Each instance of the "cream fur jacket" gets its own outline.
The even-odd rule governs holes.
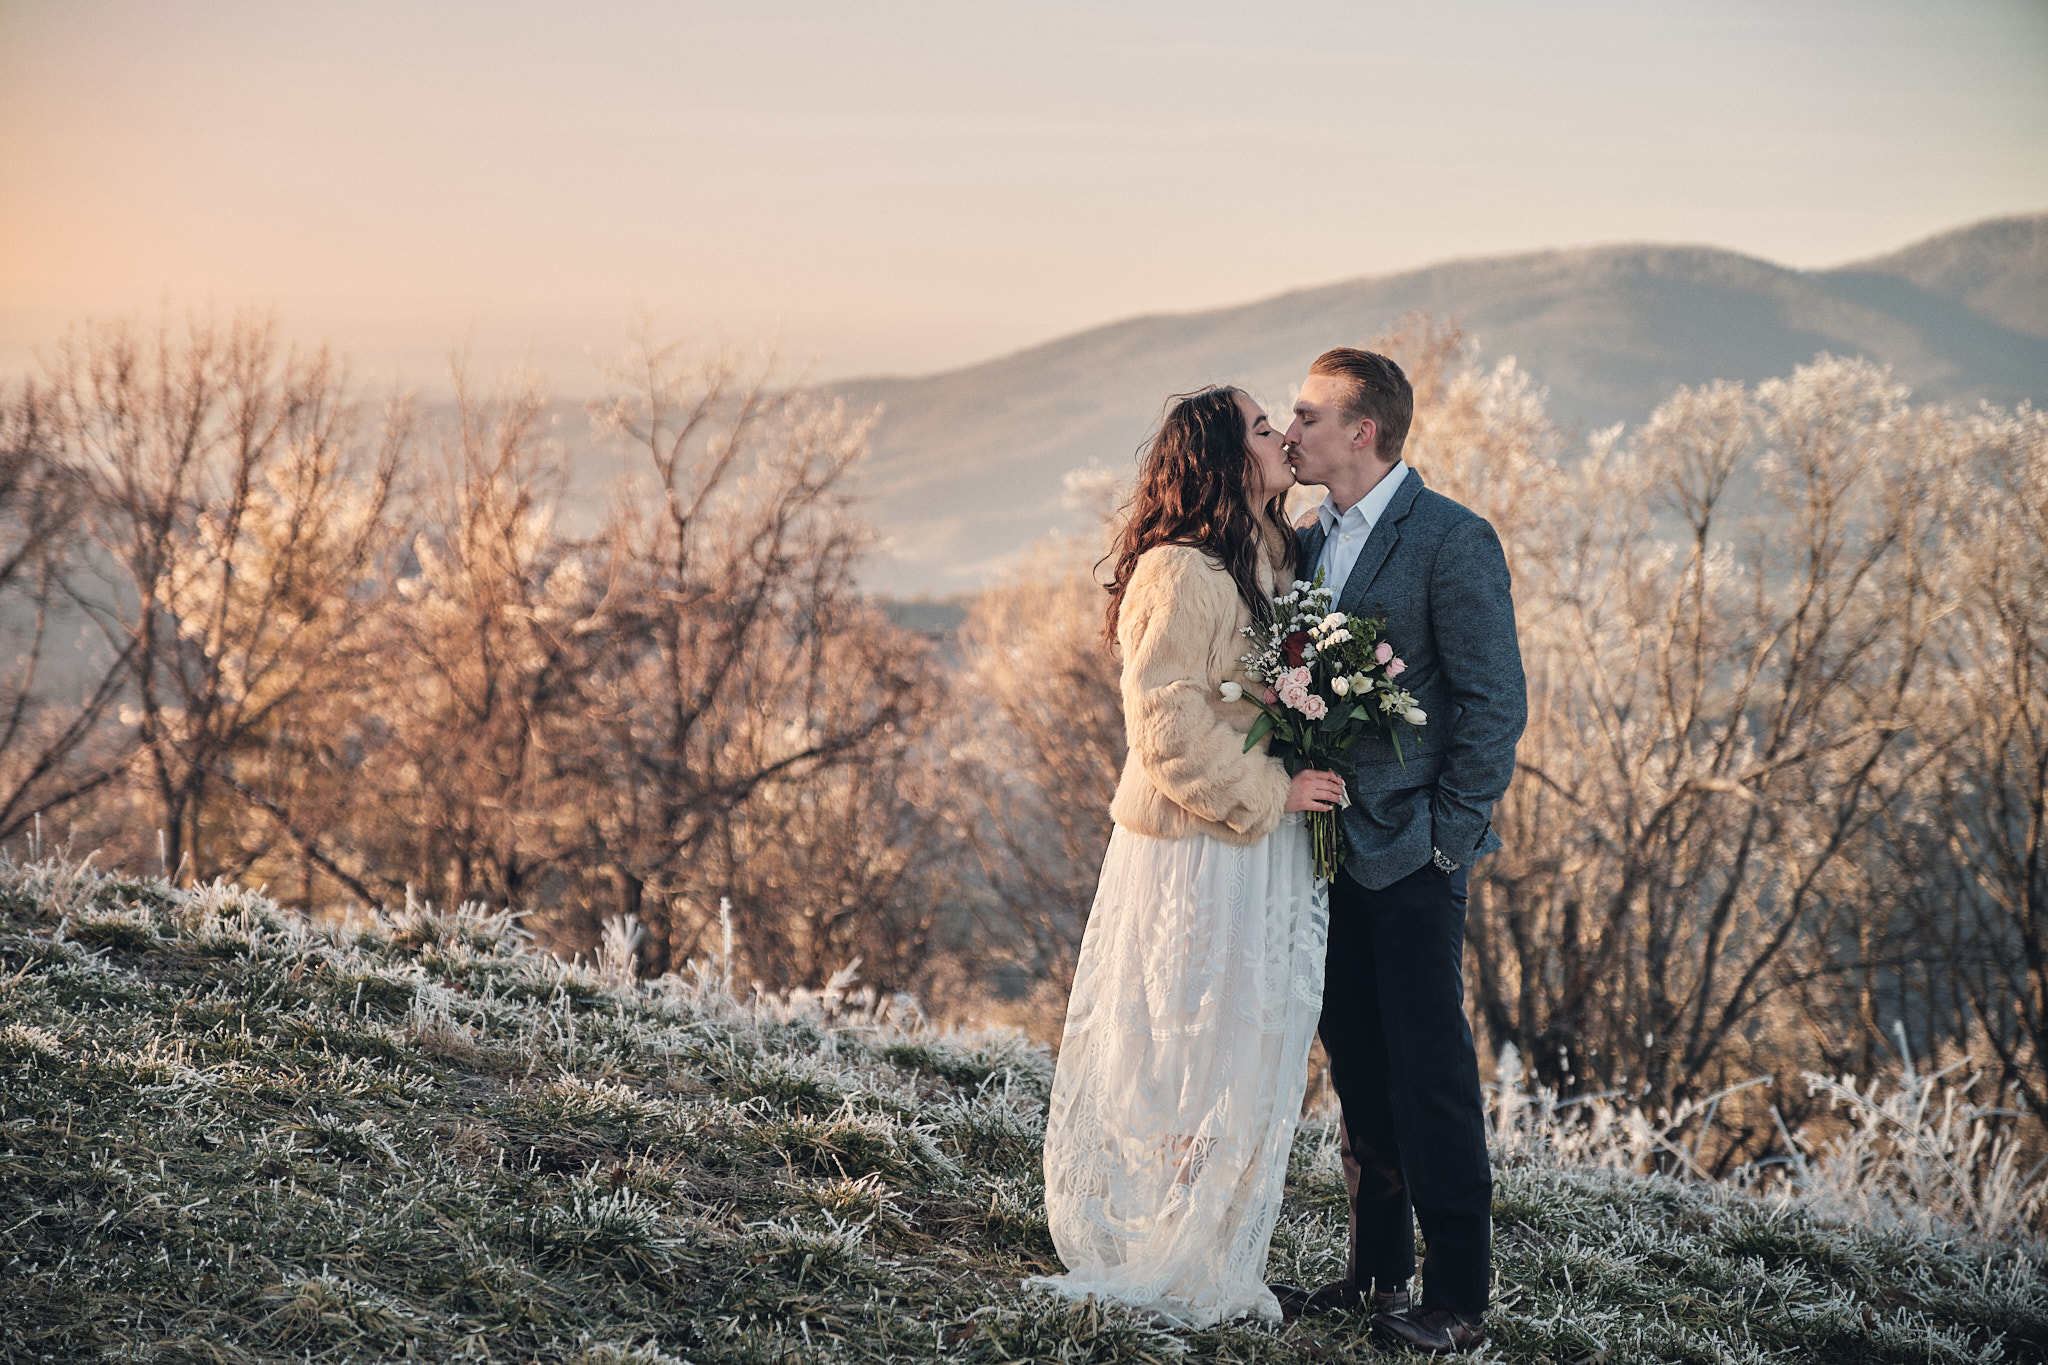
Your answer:
[[[1240,630],[1253,619],[1228,572],[1197,548],[1171,545],[1152,548],[1138,559],[1121,606],[1117,634],[1123,660],[1121,689],[1129,754],[1110,811],[1115,822],[1133,833],[1174,839],[1201,831],[1233,844],[1253,845],[1277,828],[1291,781],[1280,760],[1267,754],[1265,742],[1246,753],[1243,739],[1259,712],[1250,701],[1223,702],[1218,686],[1226,680],[1245,683],[1240,660],[1254,645]],[[1282,572],[1261,556],[1259,585],[1269,597],[1276,592]]]

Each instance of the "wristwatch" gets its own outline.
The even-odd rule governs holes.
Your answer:
[[[1460,864],[1450,858],[1439,849],[1432,848],[1432,863],[1440,871],[1448,875],[1457,871]]]

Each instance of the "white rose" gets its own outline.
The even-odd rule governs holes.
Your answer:
[[[1405,713],[1404,717],[1409,724],[1418,726],[1426,724],[1427,718],[1426,712],[1418,707],[1411,707]]]
[[[1243,687],[1235,681],[1225,681],[1220,684],[1220,691],[1224,702],[1233,703],[1240,701],[1243,695]]]

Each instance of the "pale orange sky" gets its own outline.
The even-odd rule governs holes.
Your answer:
[[[456,345],[492,373],[530,359],[565,393],[587,390],[642,308],[669,334],[780,337],[786,357],[822,376],[945,368],[1135,312],[1200,308],[1461,255],[1640,238],[1705,242],[1800,266],[1835,264],[1989,215],[2048,208],[2048,7],[2037,3],[1529,3],[1057,4],[204,4],[157,0],[0,0],[0,376],[17,374],[73,320],[119,313],[273,307],[292,337],[334,340],[365,375],[437,388]]]

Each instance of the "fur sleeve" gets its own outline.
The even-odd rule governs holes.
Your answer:
[[[1122,693],[1128,742],[1148,776],[1166,797],[1196,816],[1259,838],[1279,825],[1290,781],[1280,761],[1258,750],[1244,751],[1245,729],[1233,726],[1219,710],[1218,677],[1211,677],[1214,652],[1234,660],[1238,652],[1236,588],[1229,576],[1192,548],[1166,545],[1147,552],[1137,564],[1123,604],[1118,633],[1124,654]]]

